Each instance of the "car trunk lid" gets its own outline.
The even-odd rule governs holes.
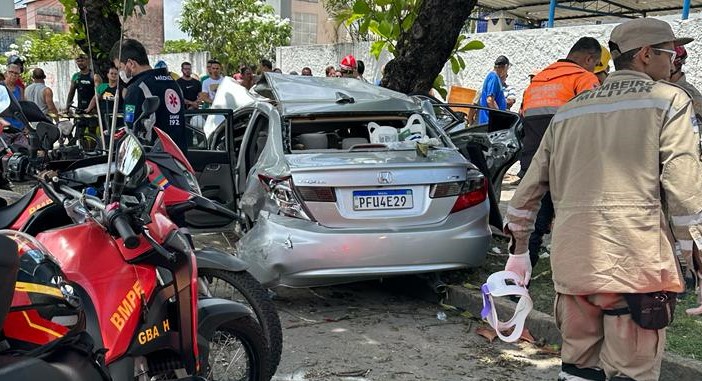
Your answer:
[[[472,167],[455,149],[431,149],[425,158],[414,151],[357,152],[293,154],[286,156],[296,190],[312,217],[323,226],[335,228],[353,228],[364,229],[395,228],[433,224],[444,220],[450,213],[456,197],[431,198],[429,193],[433,184],[465,181],[467,169]]]

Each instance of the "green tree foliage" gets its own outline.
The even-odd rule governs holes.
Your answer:
[[[74,58],[79,49],[74,42],[71,34],[67,33],[57,33],[49,29],[42,29],[28,33],[21,37],[18,42],[22,49],[22,53],[26,58],[25,64],[30,66],[38,62],[54,61],[65,60]]]
[[[389,51],[396,59],[399,55],[398,50],[398,42],[402,37],[411,33],[418,17],[423,0],[325,0],[325,7],[338,23],[343,23],[349,30],[354,38],[360,40],[373,40],[370,49],[371,55],[378,59],[383,50]],[[459,53],[483,48],[485,44],[476,40],[469,40],[465,34],[457,35],[453,49],[448,58],[451,64],[452,71],[456,74],[466,68],[466,63]],[[439,74],[434,81],[434,88],[445,97],[446,91],[443,77]],[[443,20],[433,20],[439,25]],[[453,38],[453,36],[446,36],[446,38]]]
[[[109,53],[113,45],[119,40],[123,22],[123,18],[138,14],[145,14],[145,6],[149,0],[59,0],[64,7],[64,14],[69,27],[69,32],[75,42],[85,54],[89,55],[92,49],[92,58],[98,72],[105,74],[110,66]],[[90,37],[91,46],[88,45],[88,37]]]
[[[338,31],[341,27],[345,28],[352,41],[356,42],[363,41],[368,41],[372,39],[371,34],[367,32],[362,34],[359,32],[360,23],[346,23],[347,20],[350,19],[353,14],[353,5],[356,0],[322,0],[325,10],[331,19],[334,20],[336,30]]]
[[[168,53],[195,52],[202,51],[206,50],[203,45],[203,44],[196,42],[183,39],[177,40],[168,40],[164,42],[164,47],[162,53],[166,54]]]
[[[180,22],[180,29],[191,36],[195,42],[202,44],[207,51],[225,65],[253,64],[264,58],[272,58],[276,46],[288,45],[291,35],[291,25],[287,19],[282,19],[275,14],[273,7],[260,0],[184,0]]]
[[[25,72],[21,74],[24,81],[31,81],[30,69],[40,62],[64,60],[73,58],[79,49],[73,42],[71,35],[67,33],[57,33],[49,29],[41,29],[39,30],[30,32],[22,36],[17,40],[17,44],[11,44],[8,51],[4,52],[4,57],[19,56],[24,63]],[[0,72],[6,71],[6,66],[3,61],[0,65]]]

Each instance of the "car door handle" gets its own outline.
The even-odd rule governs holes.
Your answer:
[[[221,165],[219,164],[210,164],[206,165],[205,169],[209,171],[219,171],[221,167]]]

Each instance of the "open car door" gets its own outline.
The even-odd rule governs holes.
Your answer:
[[[489,179],[489,194],[491,207],[490,224],[502,230],[502,218],[499,210],[502,182],[507,171],[518,159],[522,148],[522,127],[520,115],[513,112],[490,109],[470,104],[454,104],[440,103],[434,98],[423,96],[415,96],[416,100],[422,101],[424,110],[435,117],[435,122],[446,132],[463,155],[480,169],[483,174]],[[485,124],[470,123],[469,120],[477,120],[477,112],[482,109],[489,111],[489,122]]]
[[[232,155],[228,148],[229,140],[226,132],[231,130],[233,112],[229,110],[217,109],[207,109],[203,110],[186,110],[186,126],[192,134],[189,144],[187,158],[196,173],[196,177],[203,197],[219,203],[234,211],[236,203],[234,188],[233,169],[236,163],[236,155]],[[191,210],[186,213],[186,223],[193,231],[214,231],[223,230],[234,222],[232,219],[197,210]],[[203,130],[206,118],[215,115],[222,120],[219,128],[220,134],[213,135],[208,141]]]

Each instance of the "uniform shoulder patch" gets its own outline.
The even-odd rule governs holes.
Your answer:
[[[164,97],[166,107],[171,114],[176,114],[180,112],[181,106],[181,102],[180,98],[178,94],[175,90],[168,88],[170,89],[166,89]]]
[[[124,121],[130,123],[134,121],[134,118],[136,106],[134,105],[126,104],[124,108]]]

